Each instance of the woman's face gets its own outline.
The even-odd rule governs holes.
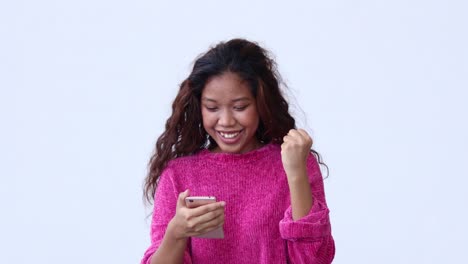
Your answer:
[[[248,83],[239,78],[238,74],[227,72],[219,76],[211,78],[206,84],[202,92],[201,99],[201,108],[203,124],[204,128],[210,136],[214,139],[218,146],[214,151],[220,152],[239,153],[244,153],[257,148],[261,145],[255,136],[259,123],[259,116],[257,110],[256,101],[249,88]]]

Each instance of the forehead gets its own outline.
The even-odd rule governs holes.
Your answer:
[[[202,92],[202,101],[204,100],[220,102],[227,102],[236,100],[242,98],[252,100],[254,99],[249,87],[248,83],[240,78],[236,73],[226,72],[221,75],[213,77],[207,82]]]

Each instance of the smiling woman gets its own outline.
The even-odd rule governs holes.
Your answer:
[[[211,138],[216,142],[217,146],[213,151],[217,152],[244,153],[257,148],[262,145],[255,136],[259,122],[259,117],[254,97],[249,88],[247,83],[242,80],[237,74],[231,72],[227,72],[215,77],[208,81],[202,93],[202,111],[203,127]]]
[[[282,94],[274,61],[268,56],[268,52],[255,43],[242,39],[234,39],[217,45],[197,59],[190,75],[181,85],[172,107],[173,111],[166,123],[166,129],[157,141],[145,185],[145,194],[149,201],[155,201],[151,229],[151,245],[144,254],[141,264],[174,263],[256,263],[272,264],[277,263],[332,263],[335,251],[320,168],[320,156],[312,148],[312,140],[306,131],[295,128],[295,121],[288,111],[289,106]],[[194,208],[187,206],[184,201],[189,195],[216,197],[216,201]],[[219,228],[224,228],[224,239],[208,239],[199,237]]]

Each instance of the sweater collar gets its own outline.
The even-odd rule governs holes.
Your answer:
[[[269,143],[261,147],[242,154],[234,153],[229,153],[223,152],[219,153],[211,152],[210,150],[206,149],[201,150],[200,153],[201,157],[206,159],[224,163],[252,162],[253,161],[258,160],[269,155],[275,148],[279,148],[279,145],[273,143]]]

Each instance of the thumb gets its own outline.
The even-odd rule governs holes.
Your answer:
[[[179,193],[177,204],[177,207],[184,207],[186,206],[185,202],[185,198],[188,197],[190,192],[189,189],[188,189],[183,192]]]

